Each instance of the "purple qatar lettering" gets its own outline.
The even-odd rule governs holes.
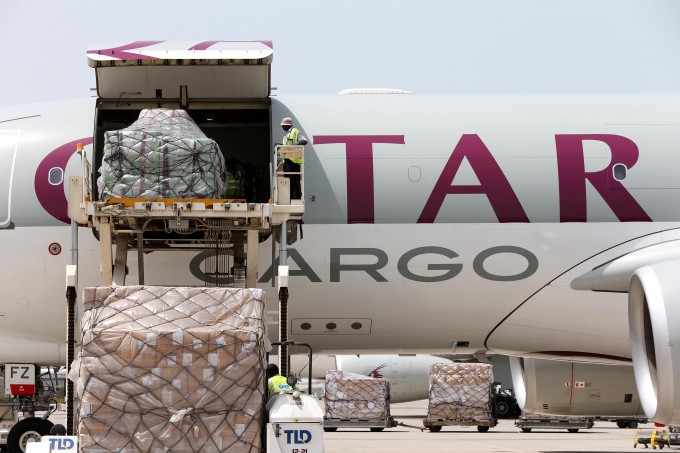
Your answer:
[[[90,145],[93,141],[92,137],[85,137],[65,144],[53,150],[41,161],[36,170],[34,181],[34,188],[38,200],[45,211],[58,220],[69,225],[71,221],[68,215],[68,204],[64,192],[63,181],[57,185],[53,185],[49,184],[49,175],[50,169],[56,167],[60,168],[64,171],[69,160],[76,151],[77,144]]]
[[[427,201],[417,223],[433,223],[447,195],[452,194],[485,194],[490,202],[499,222],[530,222],[519,200],[501,169],[491,153],[477,134],[464,134],[454,149]],[[467,159],[480,182],[480,185],[451,185],[464,158]]]
[[[556,134],[555,139],[559,194],[560,222],[587,222],[586,186],[588,181],[595,188],[620,221],[653,221],[624,186],[612,176],[612,167],[617,164],[623,164],[630,170],[638,160],[639,154],[637,145],[631,140],[623,136],[610,134]],[[455,146],[426,202],[417,223],[431,223],[435,221],[446,197],[450,195],[486,194],[499,222],[528,222],[529,220],[521,203],[492,153],[477,134],[464,134]],[[375,223],[375,191],[373,169],[373,143],[405,144],[405,135],[314,135],[313,140],[315,145],[345,143],[346,152],[347,188],[347,223]],[[52,151],[43,159],[36,170],[34,185],[38,201],[51,216],[65,223],[69,223],[66,198],[63,191],[63,183],[53,186],[48,183],[49,170],[55,166],[64,169],[78,142],[91,145],[92,137],[86,137],[63,145]],[[583,143],[589,140],[604,142],[610,148],[612,157],[607,167],[601,171],[589,172],[585,171]],[[451,185],[465,157],[479,180],[479,185]]]
[[[558,167],[559,186],[560,216],[560,222],[587,222],[586,189],[586,181],[590,182],[609,206],[620,221],[652,221],[649,216],[620,182],[614,178],[612,169],[615,164],[623,164],[629,169],[634,166],[640,154],[637,145],[631,140],[623,136],[604,134],[559,134],[555,136]],[[610,148],[612,157],[610,162],[605,169],[594,172],[586,172],[583,142],[589,140],[601,141]]]
[[[373,155],[373,143],[405,144],[404,135],[356,135],[350,136],[330,135],[328,136],[314,136],[314,144],[327,144],[344,143],[346,147],[347,195],[347,223],[351,224],[358,223],[374,223],[374,192]],[[369,193],[373,196],[365,196]]]
[[[620,163],[631,169],[638,160],[639,152],[636,144],[626,137],[610,134],[557,134],[555,138],[559,193],[560,222],[586,222],[586,181],[592,184],[620,221],[651,221],[651,219],[626,188],[612,176],[612,167]],[[483,194],[487,196],[499,222],[529,222],[528,216],[509,182],[492,153],[477,134],[463,134],[454,148],[421,212],[418,223],[434,223],[447,195]],[[346,148],[347,172],[347,223],[374,223],[374,200],[375,196],[372,147],[374,143],[405,144],[404,135],[364,135],[360,136],[342,135],[315,135],[312,142],[316,145],[344,143]],[[585,140],[597,140],[605,143],[611,150],[612,158],[606,169],[594,172],[585,172],[583,145]],[[479,181],[479,185],[452,185],[464,157],[468,161]]]

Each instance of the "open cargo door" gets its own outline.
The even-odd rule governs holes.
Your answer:
[[[117,100],[126,99],[179,99],[182,106],[189,100],[207,99],[211,100],[230,99],[262,99],[270,96],[271,84],[271,63],[274,55],[271,41],[209,41],[197,43],[172,41],[138,41],[124,44],[92,44],[87,52],[89,66],[96,69],[97,93],[100,98]]]
[[[250,202],[265,202],[270,198],[271,135],[270,111],[272,45],[269,41],[231,42],[227,41],[186,42],[167,41],[141,41],[125,44],[93,44],[88,51],[88,63],[96,71],[98,101],[96,109],[92,169],[92,181],[98,181],[103,158],[105,135],[108,131],[122,130],[137,121],[142,110],[160,108],[184,110],[204,133],[218,144],[226,162],[233,160],[244,180],[243,198]],[[99,200],[99,190],[96,184],[93,188],[93,199]]]

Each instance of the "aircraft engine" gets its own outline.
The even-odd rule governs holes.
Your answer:
[[[515,396],[521,408],[527,412],[552,415],[575,416],[601,416],[624,417],[643,416],[635,385],[632,367],[623,365],[609,365],[511,357],[510,361],[512,378]]]
[[[676,260],[645,266],[635,271],[631,280],[629,292],[629,321],[632,359],[637,388],[645,414],[650,419],[663,424],[680,424],[680,279],[678,275],[680,271],[680,262]]]

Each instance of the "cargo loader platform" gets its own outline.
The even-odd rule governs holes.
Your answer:
[[[304,216],[305,207],[302,200],[290,200],[288,174],[281,170],[281,164],[272,174],[272,197],[268,203],[250,203],[243,199],[171,198],[110,198],[104,201],[92,201],[95,196],[92,184],[92,168],[81,147],[78,151],[82,157],[83,175],[69,177],[69,216],[79,224],[90,226],[95,230],[100,242],[101,269],[102,285],[125,285],[127,249],[136,249],[138,253],[139,273],[139,283],[144,284],[143,258],[144,252],[179,250],[213,250],[216,254],[228,248],[234,252],[234,269],[242,269],[246,287],[256,287],[258,247],[261,237],[266,237],[277,228],[285,228],[293,233]],[[303,146],[278,146],[272,159],[290,152],[300,157],[304,153]],[[229,269],[220,269],[221,274],[228,273]]]

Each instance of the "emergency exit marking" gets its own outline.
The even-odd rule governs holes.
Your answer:
[[[564,385],[566,388],[570,388],[571,387],[571,383],[570,381],[566,381],[565,380]]]
[[[60,254],[62,249],[60,244],[55,242],[54,242],[50,244],[48,248],[50,254],[54,256],[58,255]]]

